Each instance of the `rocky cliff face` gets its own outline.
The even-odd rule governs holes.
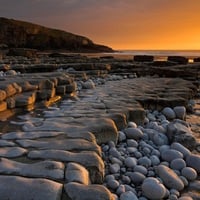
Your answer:
[[[78,52],[112,52],[113,50],[107,46],[99,45],[94,43],[89,39],[85,37],[77,35],[67,32],[59,30],[48,28],[38,25],[26,22],[10,19],[4,18],[0,18],[0,44],[6,44],[10,48],[32,48],[40,50],[48,50],[59,49]]]

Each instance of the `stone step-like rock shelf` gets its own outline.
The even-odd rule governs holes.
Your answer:
[[[34,104],[39,101],[46,101],[58,95],[62,95],[69,94],[76,91],[77,87],[76,88],[76,83],[73,78],[64,72],[56,72],[52,73],[38,73],[33,75],[31,74],[25,74],[5,76],[1,78],[0,83],[0,112],[4,111],[8,109],[12,109],[22,107],[26,107]]]

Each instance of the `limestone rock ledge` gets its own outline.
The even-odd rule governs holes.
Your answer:
[[[44,73],[26,74],[14,76],[7,76],[0,79],[0,112],[4,111],[8,109],[22,108],[26,108],[31,105],[33,105],[37,102],[42,101],[50,101],[57,96],[68,94],[70,94],[76,91],[77,87],[76,83],[73,78],[66,73],[56,72]]]

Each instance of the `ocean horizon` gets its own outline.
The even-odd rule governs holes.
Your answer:
[[[116,50],[116,52],[110,54],[122,56],[127,56],[144,55],[150,55],[154,56],[154,60],[167,60],[167,57],[170,56],[181,56],[186,57],[192,62],[194,58],[200,57],[200,50]]]
[[[120,53],[121,54],[125,54],[142,55],[146,55],[163,56],[173,56],[177,55],[178,56],[195,57],[199,57],[200,55],[200,50],[147,50],[149,49],[145,50],[125,50],[121,49],[123,50],[117,50],[116,54]]]

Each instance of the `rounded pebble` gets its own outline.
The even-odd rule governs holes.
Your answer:
[[[120,196],[120,200],[138,200],[137,196],[131,191],[127,191],[127,192],[121,194]]]
[[[137,160],[133,157],[127,157],[124,161],[125,166],[129,168],[134,168],[137,164]]]
[[[151,161],[148,157],[144,156],[144,157],[138,159],[138,164],[143,166],[147,168],[151,166]]]
[[[197,178],[197,174],[196,170],[190,167],[184,167],[181,171],[182,176],[183,176],[189,181],[193,181]]]
[[[164,185],[159,182],[156,178],[150,177],[145,179],[142,185],[142,191],[143,195],[147,197],[149,199],[154,200],[158,199],[162,199],[164,198],[166,193],[166,189]]]
[[[116,180],[110,180],[107,182],[107,186],[112,189],[114,190],[118,188],[119,186],[119,182]]]
[[[170,168],[176,170],[182,170],[185,166],[186,168],[186,163],[182,158],[179,158],[172,160],[170,164]]]
[[[176,115],[173,109],[169,107],[165,107],[162,111],[162,112],[168,120],[172,120],[175,119]]]
[[[184,120],[186,116],[186,108],[183,106],[175,106],[177,107],[173,107],[175,108],[173,109],[175,113],[177,119],[178,118]]]
[[[141,137],[142,139],[143,133],[139,128],[128,128],[124,130],[125,133],[127,138],[132,139],[139,140]]]
[[[182,159],[183,158],[183,154],[182,153],[178,151],[173,149],[168,149],[170,150],[166,150],[161,153],[161,158],[166,161],[169,162],[170,162],[175,159],[180,158]]]

